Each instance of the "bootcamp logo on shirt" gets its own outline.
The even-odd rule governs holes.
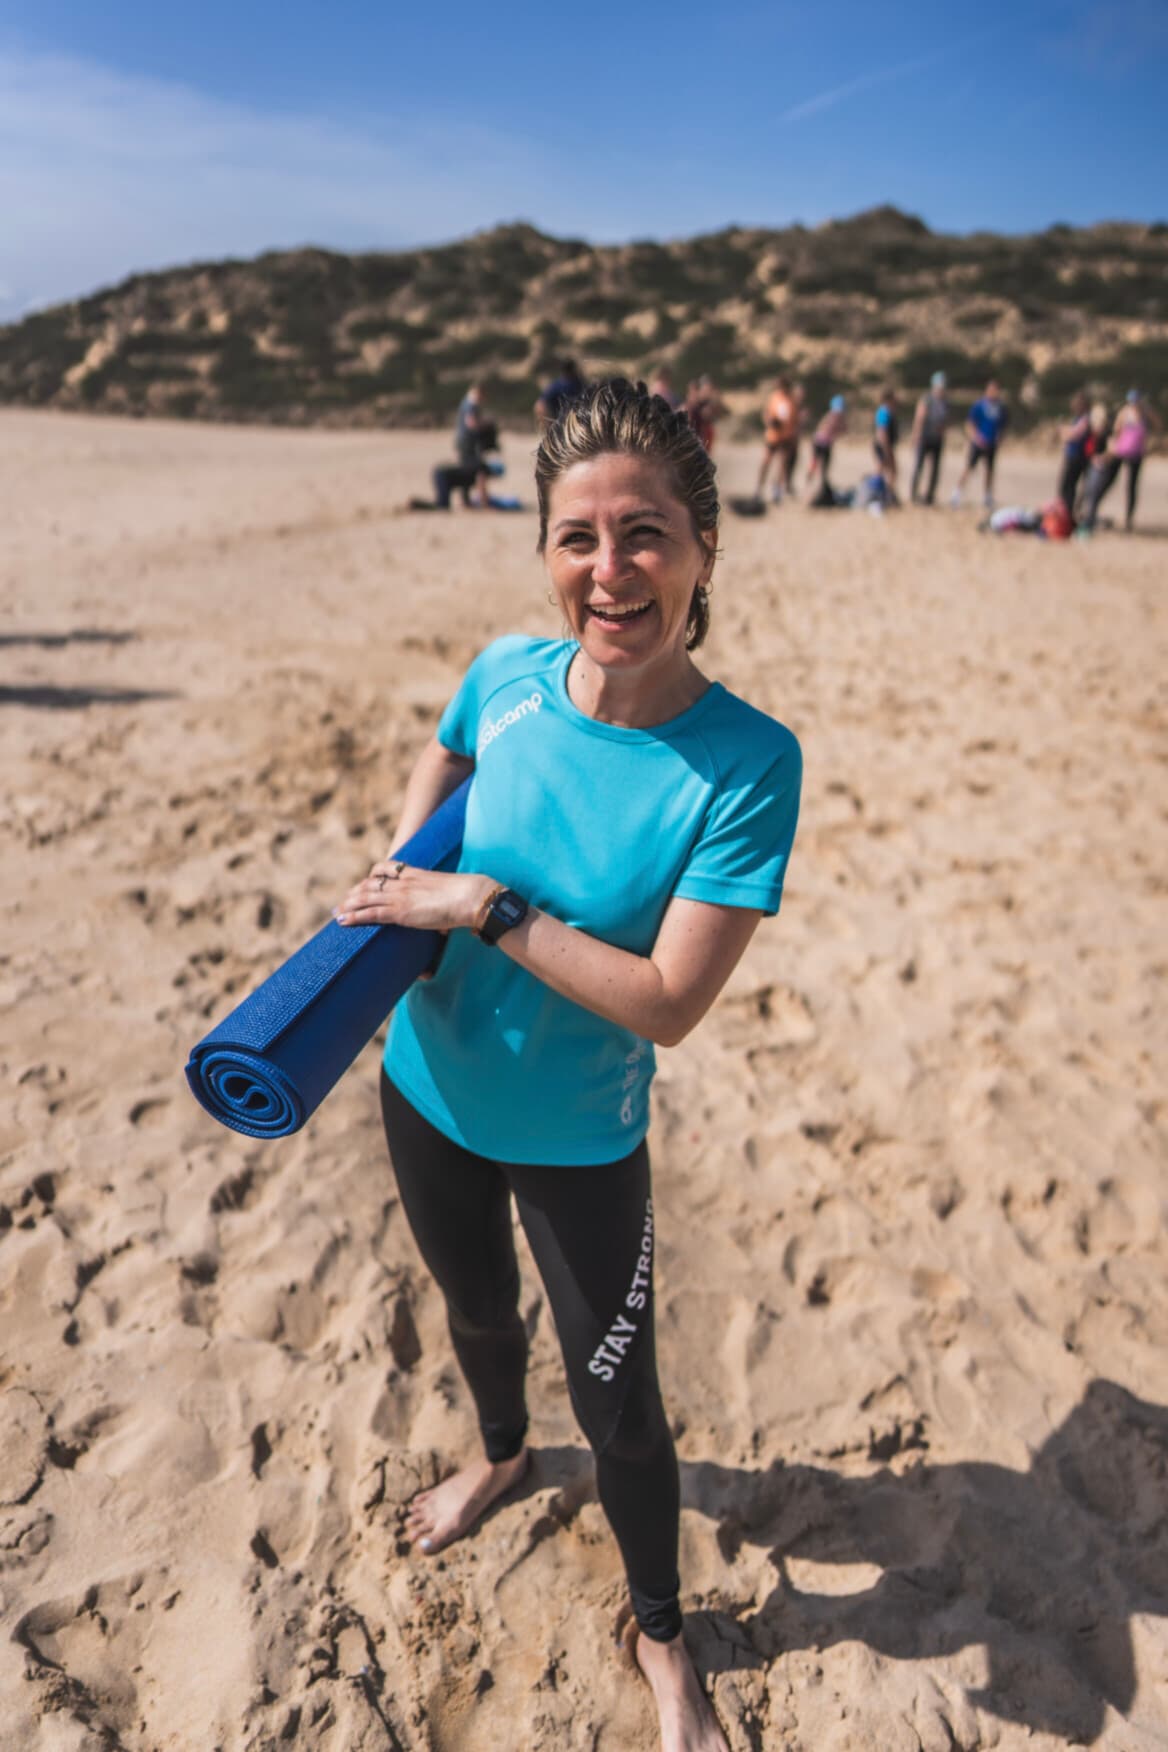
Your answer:
[[[476,752],[480,754],[497,738],[518,721],[530,714],[538,714],[543,704],[543,694],[537,689],[521,701],[514,707],[509,709],[496,719],[487,722],[480,731]]]

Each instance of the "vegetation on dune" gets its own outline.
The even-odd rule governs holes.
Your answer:
[[[356,255],[310,248],[141,276],[0,330],[0,400],[16,404],[288,422],[399,423],[446,421],[470,377],[479,377],[502,418],[527,418],[540,384],[570,354],[588,371],[615,369],[643,377],[667,363],[678,386],[705,371],[745,408],[784,363],[804,381],[813,411],[837,388],[868,399],[883,379],[913,396],[938,368],[946,371],[956,400],[995,374],[1017,401],[1019,423],[1053,416],[1079,386],[1113,399],[1135,383],[1155,397],[1168,396],[1168,227],[1114,224],[1079,230],[1059,224],[1034,237],[944,236],[890,207],[813,229],[749,230],[737,226],[685,241],[596,248],[515,223],[437,248]]]

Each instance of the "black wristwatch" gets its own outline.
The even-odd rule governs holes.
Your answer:
[[[521,923],[527,914],[528,903],[513,890],[500,886],[495,889],[483,904],[474,926],[475,933],[481,941],[490,946],[495,945],[504,934]]]

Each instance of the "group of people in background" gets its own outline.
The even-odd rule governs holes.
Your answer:
[[[1070,422],[1062,428],[1063,458],[1057,493],[1074,530],[1093,531],[1101,502],[1122,471],[1126,474],[1125,529],[1133,527],[1140,470],[1151,433],[1162,429],[1158,414],[1139,390],[1132,389],[1114,416],[1104,403],[1091,404],[1084,391],[1073,397]],[[794,495],[794,469],[807,420],[802,387],[784,375],[777,378],[763,409],[764,449],[755,491],[760,500],[769,483],[773,501]],[[1009,406],[997,379],[988,380],[982,393],[969,407],[963,423],[964,453],[961,471],[950,495],[950,505],[960,508],[967,487],[979,476],[984,508],[993,511],[996,461],[1009,424]],[[952,421],[946,374],[937,370],[915,404],[910,434],[913,462],[908,493],[913,504],[932,506],[936,502],[945,443]],[[884,505],[900,504],[899,444],[900,412],[897,390],[889,384],[880,391],[872,426],[873,473],[869,480]],[[829,477],[833,448],[848,426],[846,397],[836,393],[812,431],[810,457],[803,485],[804,498],[813,505],[838,502]]]
[[[1125,528],[1132,529],[1141,466],[1151,432],[1162,429],[1159,417],[1140,391],[1133,389],[1114,416],[1104,403],[1091,404],[1085,392],[1077,393],[1060,434],[1063,448],[1056,503],[1063,505],[1070,527],[1089,534],[1095,527],[1101,502],[1122,472],[1126,472]],[[796,497],[795,474],[804,438],[810,435],[810,453],[802,486],[804,501],[815,506],[855,502],[855,494],[839,495],[829,478],[834,447],[847,430],[848,408],[843,394],[832,395],[820,419],[812,426],[803,386],[783,373],[776,378],[763,407],[763,452],[754,495],[760,511],[766,492],[775,503]],[[433,470],[434,499],[410,501],[414,509],[448,509],[456,492],[469,508],[515,509],[518,501],[492,496],[488,482],[503,469],[490,455],[498,449],[497,425],[485,410],[482,385],[472,383],[459,406],[455,434],[456,461]],[[964,455],[961,470],[950,496],[950,505],[960,507],[967,487],[979,477],[984,509],[993,511],[996,460],[1009,425],[1009,408],[999,382],[991,377],[963,420]],[[910,434],[912,461],[909,494],[912,504],[934,506],[939,487],[943,455],[952,420],[946,375],[939,369],[915,403]],[[872,424],[872,467],[861,503],[875,499],[882,507],[900,504],[900,402],[894,385],[881,389]],[[709,374],[690,381],[683,396],[676,393],[668,367],[660,366],[649,387],[675,410],[683,409],[706,450],[713,451],[718,420],[729,411]],[[575,359],[565,357],[533,406],[540,430],[557,417],[564,405],[584,392],[587,385]]]
[[[1079,391],[1072,400],[1069,421],[1062,427],[1063,458],[1057,493],[1076,529],[1089,532],[1095,529],[1100,503],[1122,471],[1126,472],[1125,530],[1133,527],[1140,471],[1151,433],[1163,429],[1159,416],[1140,391],[1132,389],[1113,418],[1105,403],[1091,404],[1085,392]]]

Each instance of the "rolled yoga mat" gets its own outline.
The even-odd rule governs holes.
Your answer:
[[[331,920],[193,1048],[185,1071],[193,1096],[211,1116],[237,1132],[260,1139],[288,1136],[301,1128],[438,950],[439,933],[396,926],[342,926]],[[470,779],[444,801],[422,828],[393,855],[409,864],[427,869],[452,868],[461,845]]]

